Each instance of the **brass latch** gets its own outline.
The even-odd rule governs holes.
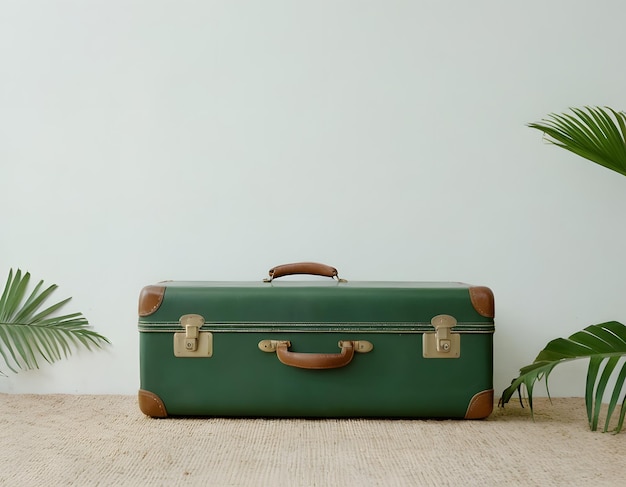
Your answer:
[[[449,315],[439,315],[432,318],[431,323],[435,329],[435,333],[423,333],[423,358],[460,358],[460,334],[451,332],[451,329],[456,326],[457,320],[453,317]]]
[[[213,349],[212,336],[212,332],[200,331],[205,321],[201,315],[191,314],[181,316],[179,322],[186,331],[174,333],[174,339],[173,348],[175,357],[211,357]]]

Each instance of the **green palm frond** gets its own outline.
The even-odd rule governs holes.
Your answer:
[[[626,113],[617,111],[607,107],[585,107],[583,108],[570,108],[572,113],[550,114],[540,122],[527,124],[528,126],[544,132],[547,141],[572,152],[580,156],[626,176]]]
[[[567,339],[559,338],[550,342],[539,354],[533,363],[520,369],[520,374],[502,394],[499,403],[503,406],[507,403],[516,391],[520,392],[522,384],[526,387],[531,414],[533,409],[532,398],[533,388],[536,381],[545,378],[549,396],[549,390],[547,385],[548,377],[557,364],[578,359],[589,358],[585,398],[588,418],[591,430],[597,430],[600,410],[607,385],[622,357],[626,357],[626,325],[613,321],[590,326],[572,335]],[[623,363],[609,401],[604,431],[608,430],[610,420],[620,398],[626,377],[626,363]],[[626,411],[626,391],[621,400],[621,412],[615,432],[619,432],[622,428]]]
[[[11,371],[16,372],[20,369],[29,369],[40,368],[37,359],[41,358],[50,363],[70,356],[73,348],[82,346],[88,349],[99,348],[105,343],[110,343],[107,338],[89,329],[89,323],[81,313],[76,313],[58,316],[54,314],[72,298],[69,298],[42,309],[45,302],[58,286],[52,285],[42,290],[44,281],[39,282],[27,297],[27,292],[30,276],[28,272],[24,274],[18,269],[15,275],[11,269],[0,300],[0,356]]]

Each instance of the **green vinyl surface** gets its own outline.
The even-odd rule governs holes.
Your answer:
[[[492,388],[492,349],[493,319],[478,314],[469,300],[468,286],[461,284],[395,283],[306,284],[288,281],[279,284],[167,282],[163,302],[156,312],[139,320],[141,389],[155,394],[162,400],[169,415],[301,417],[464,417],[473,395]],[[309,370],[283,365],[274,353],[259,350],[258,342],[271,339],[291,341],[290,351],[308,353],[339,353],[338,342],[342,340],[367,340],[373,344],[373,351],[356,354],[348,365],[337,369]],[[177,322],[181,315],[202,314],[206,322],[201,330],[213,333],[213,355],[209,358],[178,358],[173,355],[173,333],[183,330]],[[438,314],[450,314],[459,321],[454,331],[461,334],[460,358],[424,358],[422,354],[422,334],[433,331],[429,321]]]

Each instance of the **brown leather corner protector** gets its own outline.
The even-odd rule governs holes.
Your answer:
[[[489,416],[493,410],[494,393],[493,389],[489,390],[486,390],[476,394],[470,401],[468,408],[466,412],[465,419],[483,419]]]
[[[140,410],[146,415],[155,418],[164,418],[168,416],[166,409],[161,399],[154,393],[140,389],[138,393],[138,401]]]
[[[143,288],[140,294],[138,310],[139,316],[143,317],[148,316],[156,312],[162,303],[165,291],[165,286],[150,285]]]
[[[482,286],[473,286],[469,288],[470,298],[473,306],[480,315],[485,317],[494,318],[495,314],[495,305],[493,293],[490,288]]]

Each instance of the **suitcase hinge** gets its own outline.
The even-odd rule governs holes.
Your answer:
[[[435,333],[423,333],[423,358],[460,358],[460,334],[451,332],[451,329],[457,324],[457,320],[453,317],[449,315],[439,315],[432,318],[431,323],[435,329]]]
[[[191,314],[181,316],[179,321],[181,326],[185,328],[185,332],[178,332],[174,334],[174,355],[177,357],[212,357],[212,333],[200,330],[204,323],[204,319],[201,315]]]

